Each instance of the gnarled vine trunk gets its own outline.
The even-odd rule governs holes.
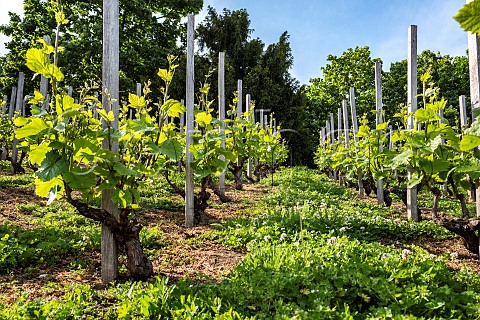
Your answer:
[[[130,277],[136,280],[145,280],[153,276],[153,266],[143,251],[139,235],[142,225],[137,223],[136,219],[129,219],[130,211],[129,209],[123,209],[120,213],[120,219],[118,220],[110,213],[103,209],[89,207],[88,205],[77,200],[71,199],[69,201],[77,210],[83,216],[105,224],[111,231],[120,248],[124,247],[127,257],[127,268],[129,271]]]
[[[454,233],[462,237],[463,242],[466,249],[475,254],[479,255],[479,244],[480,222],[480,217],[468,219],[453,218],[455,219],[438,218],[434,219],[435,223],[444,227]]]

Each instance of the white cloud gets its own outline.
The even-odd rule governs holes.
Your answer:
[[[2,0],[2,10],[0,10],[0,24],[7,24],[9,21],[9,17],[8,12],[14,12],[18,14],[23,15],[23,0]],[[4,43],[8,41],[9,38],[3,35],[0,35],[0,55],[4,55],[7,52],[5,48]]]

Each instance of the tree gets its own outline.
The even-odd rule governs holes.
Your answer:
[[[165,57],[169,54],[179,54],[180,50],[177,42],[184,29],[180,19],[191,12],[199,12],[203,5],[203,0],[193,0],[183,1],[177,0],[167,1],[121,0],[120,5],[120,70],[121,88],[126,91],[133,90],[136,82],[144,82],[149,79],[153,80],[152,90],[161,87],[155,72],[160,67],[166,67],[167,63]],[[102,0],[83,1],[64,0],[62,4],[68,23],[63,31],[60,45],[65,48],[59,62],[67,82],[77,90],[87,82],[101,83]],[[5,45],[10,52],[0,58],[0,66],[2,70],[0,77],[0,86],[3,87],[2,93],[6,94],[15,83],[19,71],[26,72],[26,79],[31,79],[34,75],[25,65],[25,55],[27,50],[37,39],[47,35],[54,39],[52,32],[57,26],[54,17],[55,3],[39,0],[24,0],[24,18],[10,12],[10,24],[0,26],[0,32],[13,39]],[[27,81],[26,92],[33,92],[34,85]]]
[[[468,95],[469,89],[469,75],[468,58],[465,56],[460,56],[453,58],[448,55],[443,55],[439,52],[435,53],[429,50],[424,50],[418,57],[418,74],[422,75],[427,72],[431,75],[429,82],[433,83],[439,90],[439,95],[443,97],[448,102],[445,111],[445,116],[451,125],[454,126],[459,117],[459,106],[458,97],[461,95]],[[383,96],[384,108],[387,119],[392,119],[394,114],[400,111],[402,106],[405,106],[407,99],[407,61],[403,60],[391,64],[389,71],[383,73]],[[421,84],[420,82],[417,92],[422,92]],[[470,110],[470,104],[467,102],[468,110]],[[422,106],[422,101],[419,99],[419,105]]]
[[[295,158],[296,163],[314,163],[304,158],[312,157],[305,154],[305,150],[310,149],[305,146],[309,139],[304,124],[304,113],[305,101],[303,94],[299,89],[298,81],[290,75],[290,70],[293,64],[293,58],[290,46],[288,33],[284,32],[279,38],[279,42],[271,44],[265,49],[264,44],[260,39],[251,39],[253,31],[250,27],[248,12],[244,9],[232,11],[226,9],[220,14],[213,8],[209,6],[207,17],[197,28],[199,45],[204,57],[207,57],[211,67],[217,66],[218,52],[225,52],[226,85],[225,86],[227,97],[232,102],[238,79],[243,80],[243,92],[251,94],[257,109],[269,109],[283,129],[294,129],[300,133],[292,134],[285,134],[286,142]],[[212,90],[216,90],[216,83],[212,83]],[[299,139],[299,134],[304,138]]]

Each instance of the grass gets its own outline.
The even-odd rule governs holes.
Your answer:
[[[453,271],[446,266],[450,255],[437,256],[409,243],[426,239],[440,240],[454,238],[453,234],[430,222],[413,223],[402,218],[402,213],[396,209],[385,209],[368,202],[359,201],[353,191],[338,187],[324,176],[303,168],[283,169],[274,177],[277,184],[274,192],[267,193],[261,201],[248,208],[244,215],[216,225],[216,230],[193,237],[185,241],[197,244],[205,240],[221,242],[225,245],[249,251],[243,261],[220,283],[205,280],[201,285],[186,279],[173,283],[161,276],[146,282],[128,282],[114,284],[103,290],[96,290],[87,285],[75,284],[66,289],[66,294],[60,299],[34,299],[26,295],[9,305],[0,305],[0,319],[71,319],[75,318],[138,319],[160,318],[185,319],[384,319],[451,318],[480,319],[480,276],[467,270]],[[97,226],[74,215],[68,206],[60,204],[48,208],[27,203],[17,206],[18,211],[40,230],[68,230],[68,234],[59,234],[58,238],[74,239],[79,235],[94,237]],[[162,247],[170,245],[158,225],[153,224],[142,230],[141,238],[151,257]],[[172,197],[165,186],[159,183],[143,190],[145,205],[154,208],[162,207],[161,197]],[[71,268],[83,269],[86,264],[79,255],[72,263]],[[58,284],[48,283],[42,289],[53,292]],[[97,239],[84,246],[97,250]],[[27,238],[45,239],[41,234]],[[19,246],[31,240],[19,240]]]

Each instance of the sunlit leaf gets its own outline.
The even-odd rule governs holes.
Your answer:
[[[471,2],[464,5],[454,17],[455,20],[460,23],[460,25],[465,31],[469,31],[473,33],[480,34],[480,0],[475,0]]]
[[[196,115],[196,122],[200,125],[198,126],[204,127],[208,125],[212,122],[212,118],[213,118],[211,114],[207,114],[206,112],[201,112]]]
[[[466,135],[464,135],[461,140],[460,143],[460,150],[463,151],[467,151],[475,148],[479,146],[480,146],[480,136]]]
[[[26,124],[14,130],[17,138],[20,139],[27,137],[33,136],[38,134],[49,127],[41,118],[33,118],[33,117],[28,119],[31,120]],[[17,120],[22,118],[18,118],[14,120],[15,125],[19,126],[23,124],[25,120]]]

